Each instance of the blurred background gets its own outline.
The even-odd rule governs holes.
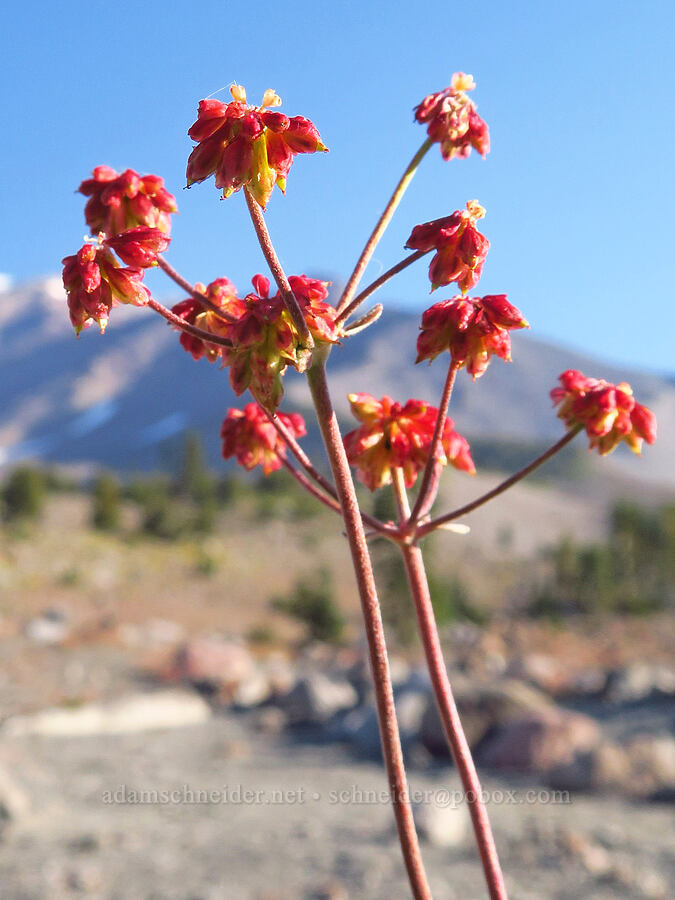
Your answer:
[[[268,208],[269,226],[284,267],[332,281],[337,294],[391,189],[424,137],[411,109],[460,69],[475,75],[474,101],[491,128],[491,155],[445,164],[433,147],[366,273],[366,283],[400,259],[412,226],[478,200],[488,209],[481,229],[492,241],[480,292],[507,293],[533,327],[514,336],[512,365],[496,360],[477,384],[461,376],[450,408],[457,429],[470,440],[477,476],[447,471],[437,511],[462,505],[524,465],[563,433],[547,394],[565,368],[629,384],[659,418],[659,441],[639,459],[621,449],[604,461],[588,454],[583,436],[526,482],[466,518],[469,534],[438,533],[425,542],[433,599],[467,734],[484,779],[508,885],[515,898],[667,898],[673,895],[672,804],[675,794],[675,672],[672,619],[675,524],[671,263],[672,4],[485,2],[478,11],[430,1],[413,9],[386,4],[224,6],[210,1],[190,10],[181,4],[73,3],[45,8],[31,1],[12,11],[0,37],[4,74],[0,87],[7,128],[0,150],[0,713],[0,869],[7,898],[404,898],[408,893],[385,791],[358,604],[344,539],[335,516],[298,491],[285,473],[246,475],[220,459],[219,424],[235,400],[224,372],[183,352],[174,333],[149,312],[115,308],[105,337],[92,329],[74,340],[60,278],[60,259],[80,248],[85,228],[78,185],[97,164],[161,174],[179,202],[168,259],[191,282],[228,276],[243,294],[264,263],[240,195],[221,203],[211,182],[183,191],[189,128],[202,96],[227,98],[232,81],[244,84],[253,103],[271,86],[282,96],[286,113],[310,116],[331,153],[296,159],[285,198],[277,191]],[[460,786],[441,737],[397,552],[373,543],[406,757],[435,898],[479,898],[484,892],[465,805],[452,799]],[[425,269],[412,266],[380,292],[386,311],[378,324],[331,354],[329,375],[344,428],[352,428],[345,395],[353,390],[438,401],[443,366],[413,366],[419,317],[430,302]],[[283,409],[311,416],[303,380],[289,375]],[[361,491],[364,507],[387,520],[395,515],[389,494]],[[149,272],[148,285],[168,305],[183,298],[160,272]],[[315,429],[302,443],[326,467]]]

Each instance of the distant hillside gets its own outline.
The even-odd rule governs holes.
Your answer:
[[[177,336],[152,313],[123,307],[114,310],[109,328],[102,338],[93,328],[76,341],[68,322],[63,291],[58,277],[26,284],[0,296],[0,463],[29,457],[64,463],[95,462],[126,471],[160,465],[169,443],[187,427],[199,431],[214,458],[218,451],[218,427],[228,407],[236,403],[224,372],[204,361],[196,363],[177,345]],[[459,377],[451,410],[459,431],[476,438],[537,446],[563,433],[547,395],[561,371],[571,367],[616,381],[629,380],[640,399],[653,408],[659,417],[659,443],[645,451],[645,460],[638,466],[631,454],[616,454],[607,462],[615,473],[625,472],[630,479],[675,485],[671,463],[675,446],[675,386],[666,378],[616,368],[524,334],[514,335],[514,364],[495,363],[475,385],[465,376]],[[412,366],[419,315],[388,308],[379,323],[334,352],[329,362],[331,383],[340,414],[347,415],[346,393],[358,389],[403,400],[411,397],[438,398],[445,372],[443,364]],[[285,408],[308,406],[308,398],[302,378],[289,376]]]

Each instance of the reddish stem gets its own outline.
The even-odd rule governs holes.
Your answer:
[[[437,495],[442,467],[441,463],[438,458],[444,429],[447,418],[447,412],[458,369],[457,365],[451,360],[448,370],[439,407],[433,435],[419,491],[409,519],[409,527],[414,528],[415,524],[429,511]]]
[[[393,277],[430,251],[416,251],[386,271],[355,297],[336,319],[336,324],[344,321],[370,296],[389,280]]]
[[[196,289],[185,279],[158,253],[157,258],[158,267],[162,269],[165,273],[170,278],[187,293],[203,306],[207,309],[226,321],[231,322],[235,322],[236,318],[220,308],[210,301],[206,295]]]
[[[340,514],[341,510],[339,502],[335,499],[328,496],[317,488],[308,478],[292,466],[285,456],[280,456],[281,462],[299,484],[313,496],[330,509]]]
[[[321,430],[333,473],[342,510],[359,592],[368,643],[380,732],[391,797],[400,841],[412,891],[416,900],[432,900],[422,861],[410,803],[397,720],[384,631],[371,561],[351,473],[327,385],[323,359],[316,359],[319,354],[315,353],[315,360],[307,375]]]
[[[162,316],[171,324],[178,329],[194,336],[208,343],[214,344],[227,347],[231,347],[232,343],[229,339],[210,333],[190,324],[175,314],[170,310],[151,297],[147,305]]]
[[[580,425],[573,428],[565,434],[562,438],[529,464],[489,491],[469,503],[450,512],[429,521],[419,527],[416,532],[416,539],[424,536],[446,523],[471,512],[502,493],[535,470],[567,445],[584,428]]]
[[[308,351],[313,350],[314,342],[301,309],[279,260],[272,244],[265,220],[260,207],[248,188],[244,188],[244,192],[249,211],[257,237],[266,260],[276,282],[284,302],[302,342],[303,347]]]
[[[421,146],[409,164],[394,191],[388,203],[380,217],[361,254],[345,288],[337,308],[339,313],[349,305],[376,247],[379,242],[417,169],[423,157],[432,145],[432,141],[428,138]]]
[[[482,800],[482,791],[469,746],[465,736],[448,677],[434,615],[422,553],[419,547],[409,544],[400,544],[401,551],[415,607],[418,625],[438,709],[449,746],[462,783],[470,813],[483,868],[491,900],[507,900],[506,889],[486,808]],[[393,469],[393,484],[401,523],[411,517],[401,469]]]
[[[357,320],[346,327],[343,332],[345,337],[350,337],[364,330],[380,318],[383,311],[383,305],[378,303],[369,311]]]
[[[265,411],[269,420],[298,461],[313,479],[319,485],[333,498],[337,501],[338,495],[334,486],[314,465],[306,453],[283,423],[278,416],[272,416]],[[400,530],[391,528],[373,516],[361,511],[361,517],[363,521],[376,531],[393,539],[397,538]]]

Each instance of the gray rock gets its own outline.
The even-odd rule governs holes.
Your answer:
[[[357,708],[349,712],[338,726],[337,739],[348,741],[361,757],[374,760],[381,760],[381,743],[376,709],[371,705]],[[427,694],[419,691],[402,691],[395,699],[396,710],[403,750],[407,752],[418,739],[421,725],[428,703]]]
[[[574,792],[589,792],[593,791],[612,792],[625,792],[630,778],[630,762],[625,749],[611,742],[603,741],[591,750],[576,754],[573,759],[563,764],[555,766],[548,773],[547,782],[552,788]]]
[[[66,614],[60,610],[51,608],[44,611],[40,616],[33,619],[26,624],[24,631],[26,637],[32,642],[45,645],[62,643],[70,633],[70,626]]]
[[[0,821],[6,822],[14,822],[23,818],[29,813],[31,804],[28,795],[4,766],[0,766]]]
[[[603,697],[606,701],[617,704],[632,703],[655,699],[672,698],[675,694],[675,669],[667,665],[646,663],[636,663],[613,671],[609,674]]]
[[[490,731],[510,721],[532,713],[538,713],[556,708],[546,695],[532,687],[514,679],[503,679],[495,683],[478,684],[465,676],[454,674],[451,678],[451,684],[466,736],[471,748],[475,749]],[[445,735],[433,696],[429,700],[420,728],[420,741],[433,756],[450,757]]]
[[[626,751],[630,765],[630,793],[635,797],[665,801],[675,799],[675,738],[669,735],[662,735],[653,737],[644,736],[637,738],[628,745]]]
[[[279,705],[286,712],[290,725],[324,724],[338,713],[353,708],[358,700],[357,692],[347,680],[332,679],[318,671],[300,679],[287,694],[279,699]]]
[[[250,709],[262,704],[272,696],[272,688],[268,676],[262,669],[258,668],[247,678],[243,680],[233,688],[231,695],[231,700],[234,705],[242,709]]]

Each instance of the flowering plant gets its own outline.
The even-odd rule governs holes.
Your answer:
[[[267,90],[259,107],[247,105],[245,89],[234,84],[230,103],[203,99],[189,134],[195,143],[187,163],[187,186],[213,177],[224,198],[242,191],[257,238],[277,287],[275,294],[263,274],[252,277],[253,291],[242,296],[225,276],[206,285],[187,281],[165,259],[175,201],[160,177],[98,166],[79,188],[88,199],[84,214],[92,235],[78,252],[64,259],[63,281],[71,320],[77,334],[95,322],[103,332],[113,307],[120,303],[151,307],[177,330],[181,346],[197,360],[219,361],[237,397],[248,390],[254,401],[228,411],[221,429],[224,458],[234,457],[247,470],[261,465],[266,476],[284,466],[304,488],[343,519],[361,601],[390,794],[411,889],[415,898],[431,898],[410,806],[379,602],[365,528],[397,545],[402,555],[440,716],[467,798],[489,894],[495,900],[507,895],[478,777],[457,712],[442,654],[420,544],[423,537],[489,501],[541,465],[584,429],[600,455],[608,454],[623,440],[636,452],[657,438],[654,415],[634,399],[628,384],[613,385],[569,370],[550,394],[567,431],[560,440],[529,465],[462,508],[431,517],[443,468],[449,465],[469,475],[475,471],[468,441],[457,432],[447,413],[457,373],[464,366],[474,379],[483,374],[494,356],[511,361],[511,331],[529,327],[522,313],[502,295],[466,296],[478,283],[491,244],[476,226],[486,212],[475,199],[447,216],[413,227],[405,248],[412,251],[357,294],[358,287],[375,249],[424,156],[438,142],[444,160],[463,159],[474,149],[484,158],[489,149],[489,130],[467,93],[475,87],[472,76],[456,72],[449,87],[425,97],[415,109],[415,120],[427,128],[427,137],[405,171],[370,236],[341,295],[330,298],[328,284],[304,275],[288,276],[279,262],[263,213],[277,184],[283,192],[295,156],[327,150],[312,122],[301,116],[288,117],[274,109],[282,103],[275,91]],[[351,318],[362,303],[393,276],[433,251],[428,273],[432,291],[455,282],[461,294],[436,302],[422,314],[416,362],[433,361],[448,352],[447,375],[438,405],[414,397],[402,403],[357,392],[348,395],[358,426],[342,438],[328,386],[325,364],[332,349],[374,323],[383,311],[380,303],[355,320]],[[298,413],[280,413],[284,375],[290,367],[306,375],[333,478],[321,473],[298,443],[306,427]],[[397,522],[384,522],[360,510],[350,466],[370,491],[391,488],[397,505]],[[159,303],[143,284],[145,268],[160,267],[187,295],[170,310]],[[407,490],[419,484],[412,505]]]

